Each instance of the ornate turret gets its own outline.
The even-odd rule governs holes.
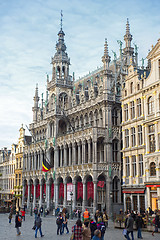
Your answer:
[[[104,65],[104,70],[107,70],[109,68],[109,64],[111,59],[110,55],[109,57],[108,46],[107,39],[105,39],[104,50],[104,55],[102,57],[102,61]]]
[[[47,84],[48,88],[48,90],[51,90],[52,87],[56,85],[61,86],[67,85],[67,87],[70,86],[72,86],[71,79],[71,75],[70,77],[69,72],[70,58],[69,60],[68,55],[66,52],[66,46],[64,40],[65,33],[64,32],[62,28],[62,11],[61,13],[61,26],[60,30],[58,34],[58,41],[56,44],[56,52],[53,58],[52,59],[51,63],[53,66],[52,76],[52,80]]]
[[[126,58],[125,60],[125,64],[130,65],[130,62],[134,63],[133,55],[134,51],[134,48],[131,47],[132,35],[130,33],[130,27],[128,18],[127,17],[126,30],[126,34],[124,36],[125,44],[125,48],[123,49],[123,53]]]
[[[35,95],[33,99],[34,101],[34,107],[32,108],[33,114],[33,122],[36,122],[37,120],[37,115],[39,107],[38,106],[39,99],[38,92],[38,84],[36,84]]]

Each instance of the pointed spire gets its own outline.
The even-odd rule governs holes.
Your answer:
[[[62,9],[61,11],[61,24],[60,22],[61,29],[62,31],[63,22],[63,18],[62,20],[63,16]]]
[[[126,35],[129,35],[130,34],[130,30],[129,19],[127,17],[126,30]]]
[[[111,58],[109,55],[108,47],[107,38],[105,38],[104,51],[104,55],[102,57],[102,61],[104,65],[104,70],[108,69],[109,67],[109,65]]]
[[[38,97],[38,82],[36,85],[35,93],[35,97]]]

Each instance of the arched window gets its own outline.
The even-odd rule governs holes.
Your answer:
[[[152,114],[154,111],[154,100],[152,96],[151,95],[148,99],[148,114]]]
[[[150,165],[150,176],[156,176],[156,165],[153,161]]]
[[[61,93],[59,96],[59,105],[61,109],[66,109],[68,101],[68,97],[66,93]]]

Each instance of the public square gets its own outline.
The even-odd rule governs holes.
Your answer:
[[[0,239],[3,240],[18,240],[16,239],[23,240],[28,240],[35,239],[34,234],[34,230],[32,230],[34,220],[34,216],[26,215],[26,221],[22,223],[21,232],[22,233],[20,236],[16,236],[16,232],[14,220],[15,220],[15,216],[13,216],[11,225],[8,222],[8,214],[0,214]],[[67,234],[65,233],[61,236],[57,236],[56,233],[57,226],[56,225],[56,219],[55,217],[50,215],[51,216],[42,217],[42,232],[44,235],[43,239],[50,240],[58,240],[60,239],[65,240],[63,239],[69,240],[71,235],[71,233]],[[109,222],[109,226],[106,231],[105,236],[105,240],[116,240],[114,239],[120,240],[125,239],[122,234],[122,229],[115,229],[112,222],[110,220]],[[156,234],[154,235],[156,236],[152,237],[151,233],[143,232],[142,235],[143,235],[143,239],[147,240],[152,239],[156,240],[160,240],[160,234]],[[77,219],[76,218],[73,220],[69,220],[69,222],[68,226],[70,231],[71,231],[71,227],[73,226]],[[134,235],[135,239],[137,239],[137,233],[135,230]],[[38,231],[38,235],[37,239],[41,239],[41,238]]]

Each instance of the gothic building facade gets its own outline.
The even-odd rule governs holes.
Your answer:
[[[23,195],[22,204],[26,204],[30,206],[33,198],[33,206],[39,206],[44,205],[48,208],[60,206],[70,208],[71,203],[73,203],[73,209],[79,209],[83,210],[87,207],[92,213],[97,209],[106,209],[110,215],[122,207],[121,183],[122,175],[121,138],[121,87],[124,83],[124,79],[127,73],[127,68],[131,61],[136,67],[137,63],[137,54],[131,46],[132,36],[130,33],[129,23],[127,19],[126,29],[126,33],[124,37],[126,47],[122,50],[122,43],[120,40],[120,55],[118,60],[114,52],[114,60],[110,63],[107,40],[105,40],[104,49],[104,54],[102,57],[103,66],[82,78],[76,81],[69,73],[70,60],[66,51],[66,46],[64,40],[65,35],[63,31],[62,26],[58,34],[58,41],[56,45],[56,52],[51,61],[52,65],[52,76],[50,80],[47,75],[47,80],[46,99],[41,98],[41,107],[39,104],[38,86],[36,86],[33,111],[33,122],[28,126],[32,134],[32,144],[25,145],[23,159]],[[45,158],[52,166],[51,170],[46,174],[42,171],[42,162]]]

